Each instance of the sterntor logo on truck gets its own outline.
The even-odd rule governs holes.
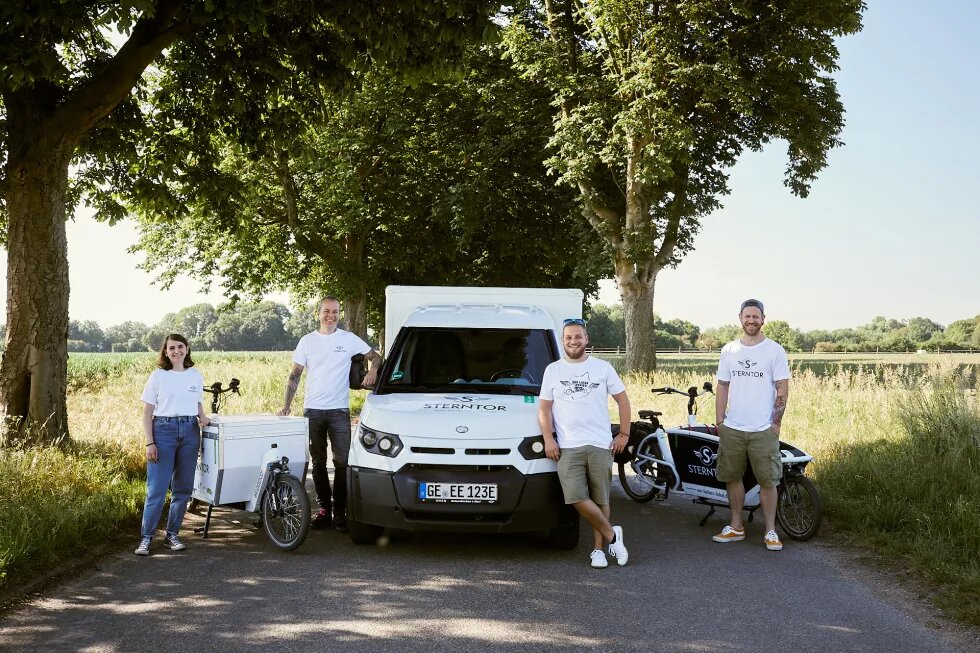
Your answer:
[[[451,411],[453,410],[468,411],[506,411],[506,406],[502,405],[471,403],[458,403],[454,401],[450,403],[424,403],[423,409]],[[460,398],[463,399],[470,399],[472,402],[472,398]],[[450,400],[455,398],[446,398]]]

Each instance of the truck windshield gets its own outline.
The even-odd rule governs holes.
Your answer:
[[[494,394],[538,394],[543,374],[547,365],[557,358],[557,348],[551,333],[545,330],[518,329],[446,328],[417,328],[407,327],[402,329],[392,351],[377,390],[379,394],[398,392],[454,391],[470,387]]]

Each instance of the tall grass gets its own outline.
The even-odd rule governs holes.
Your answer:
[[[980,627],[980,409],[977,398],[976,367],[946,360],[925,367],[872,365],[851,369],[841,367],[823,375],[795,366],[781,439],[799,446],[816,457],[807,470],[822,493],[827,520],[834,526],[870,546],[901,567],[916,570],[936,585],[936,601],[958,619]],[[664,412],[663,423],[673,425],[686,422],[686,399],[680,396],[654,397],[649,388],[667,385],[685,389],[713,378],[704,371],[676,370],[664,365],[662,370],[648,376],[628,376],[624,378],[634,411],[649,407]],[[709,395],[700,408],[700,421],[714,423],[714,401]]]
[[[937,600],[961,620],[980,626],[980,414],[975,397],[978,365],[962,359],[934,357],[924,366],[915,357],[890,365],[871,359],[840,366],[830,359],[801,361],[793,357],[793,378],[782,438],[816,456],[808,471],[822,491],[828,522],[897,560],[902,567],[916,569],[937,584]],[[140,422],[142,388],[156,358],[151,354],[72,356],[69,362],[72,385],[68,403],[73,445],[67,449],[43,448],[0,449],[0,582],[25,575],[70,553],[78,543],[126,528],[134,529],[142,504],[145,457]],[[223,414],[273,412],[281,408],[286,377],[291,365],[291,353],[203,353],[194,354],[207,383],[240,378],[242,395],[228,397]],[[649,388],[667,385],[685,389],[713,379],[716,362],[713,358],[662,357],[659,371],[649,375],[629,375],[624,378],[635,413],[647,407],[662,411],[665,425],[686,422],[686,400],[680,396],[654,397]],[[714,401],[709,395],[701,406],[701,421],[714,422]],[[367,393],[352,394],[352,410],[356,416]],[[302,388],[293,403],[293,415],[302,414]]]

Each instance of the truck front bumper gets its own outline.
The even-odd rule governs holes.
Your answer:
[[[510,466],[472,468],[407,465],[395,473],[360,467],[348,467],[348,517],[362,523],[407,531],[441,531],[487,533],[507,533],[549,530],[577,524],[577,512],[570,506],[565,505],[557,473],[525,475]],[[418,500],[418,488],[420,482],[459,483],[492,483],[498,486],[498,500],[493,503],[432,503]]]

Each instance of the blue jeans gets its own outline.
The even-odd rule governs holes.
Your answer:
[[[347,497],[346,473],[351,440],[350,410],[344,409],[326,409],[304,409],[304,414],[309,420],[311,471],[317,496],[318,506],[331,514],[331,498],[333,505],[332,512],[334,519],[341,522],[345,521]],[[326,465],[328,439],[335,471],[332,493]]]
[[[153,438],[157,447],[158,457],[156,462],[147,462],[147,492],[140,535],[151,538],[156,532],[166,498],[168,487],[172,491],[166,530],[167,534],[177,536],[193,489],[201,438],[201,433],[196,416],[154,417],[152,427]]]

